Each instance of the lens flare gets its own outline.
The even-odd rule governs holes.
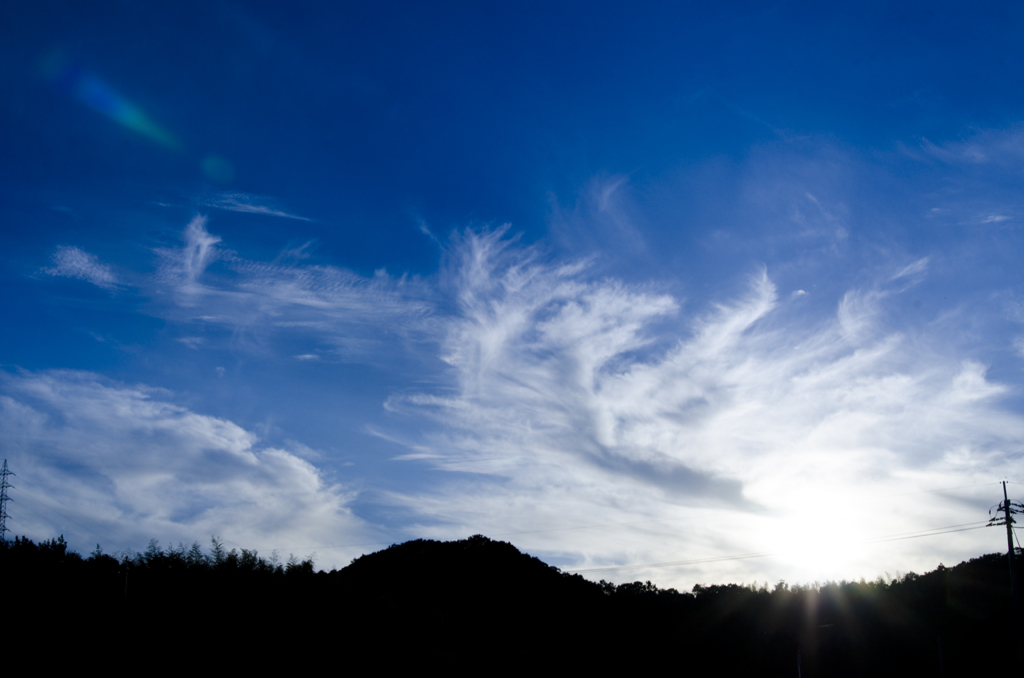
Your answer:
[[[214,155],[208,155],[202,161],[202,168],[205,175],[211,180],[217,183],[229,183],[234,179],[235,173],[233,166],[228,160],[220,156]]]
[[[53,53],[43,61],[43,72],[56,86],[90,108],[112,119],[120,124],[160,145],[173,150],[181,150],[181,144],[172,134],[157,124],[138,107],[120,95],[104,81],[97,76],[64,59],[59,53]]]

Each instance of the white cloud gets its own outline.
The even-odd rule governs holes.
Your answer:
[[[988,379],[983,365],[949,353],[935,336],[894,333],[885,326],[886,304],[927,271],[927,256],[842,296],[830,316],[807,317],[816,307],[798,293],[780,298],[767,270],[759,270],[738,297],[693,311],[656,287],[597,277],[585,260],[558,262],[506,235],[508,228],[454,236],[436,279],[396,279],[382,271],[368,277],[335,267],[250,261],[224,249],[199,216],[188,225],[184,248],[165,250],[157,284],[173,301],[164,311],[177,322],[229,325],[232,336],[290,334],[303,340],[282,353],[299,361],[343,355],[362,361],[393,360],[394,352],[379,349],[392,336],[415,372],[415,357],[446,362],[449,380],[442,387],[396,393],[385,403],[400,433],[376,422],[369,432],[407,449],[400,459],[453,472],[438,488],[386,496],[415,515],[408,535],[450,538],[480,532],[505,539],[571,567],[663,562],[781,549],[776,559],[729,561],[670,570],[630,570],[597,575],[621,579],[653,577],[662,584],[688,586],[694,582],[868,576],[899,568],[926,568],[989,550],[984,532],[958,533],[941,538],[862,546],[870,538],[974,520],[992,503],[989,488],[894,499],[907,492],[988,482],[1010,473],[1021,456],[1024,421],[999,406],[1006,389]],[[10,377],[10,422],[44,421],[31,430],[43,441],[52,429],[69,451],[73,440],[86,440],[86,452],[113,438],[109,459],[132,455],[134,440],[146,450],[182,449],[202,467],[224,458],[237,470],[238,502],[259,495],[274,462],[308,470],[296,478],[319,477],[305,454],[260,448],[252,434],[232,424],[174,407],[166,395],[62,374]],[[119,521],[141,525],[133,540],[176,533],[168,508],[115,514],[141,500],[113,483],[89,498]],[[237,524],[242,545],[259,544],[261,508],[252,520],[226,506],[210,512],[209,532]],[[91,397],[19,396],[49,379],[61,383],[90,383]],[[344,516],[345,494],[323,482],[306,502]],[[201,483],[191,493],[210,503],[212,498]],[[70,464],[71,452],[62,452],[50,466]],[[195,443],[198,428],[217,445]],[[156,475],[181,482],[173,468]],[[89,485],[68,471],[66,482]],[[98,478],[121,477],[102,469]]]
[[[212,263],[231,254],[215,247],[222,241],[220,237],[212,235],[206,229],[207,217],[198,214],[190,220],[183,234],[184,247],[180,249],[165,249],[157,251],[162,260],[157,277],[162,285],[178,294],[179,302],[190,304],[195,303],[195,298],[203,293],[204,289],[199,280]]]
[[[452,275],[460,309],[446,321],[445,357],[457,379],[454,391],[392,396],[390,410],[439,422],[440,428],[410,443],[409,459],[477,476],[477,483],[455,482],[436,494],[392,497],[422,515],[421,533],[440,537],[515,534],[518,545],[561,558],[561,565],[574,567],[666,561],[781,549],[787,553],[772,561],[736,561],[670,571],[601,573],[616,578],[656,576],[660,582],[731,581],[777,576],[831,577],[874,576],[897,565],[921,568],[988,550],[985,531],[868,546],[858,544],[873,537],[983,519],[996,486],[957,498],[925,493],[911,503],[891,496],[911,491],[993,481],[1012,470],[1021,458],[1024,420],[998,406],[1005,388],[988,380],[984,366],[946,354],[927,339],[886,332],[877,322],[883,304],[894,292],[849,292],[832,318],[800,321],[784,314],[768,273],[755,275],[745,296],[679,322],[676,300],[645,288],[589,278],[585,266],[544,263],[535,252],[514,245],[499,232],[465,236]],[[924,258],[902,270],[897,278],[924,270]]]
[[[185,232],[186,246],[181,260],[182,272],[189,283],[194,283],[214,259],[217,253],[215,246],[222,239],[208,233],[205,227],[207,218],[198,214],[188,225]]]
[[[84,280],[109,291],[115,289],[118,284],[117,278],[110,267],[100,262],[97,257],[73,246],[59,246],[53,256],[54,266],[42,269],[43,272],[49,275],[59,277],[69,277]]]
[[[232,327],[235,331],[258,337],[252,345],[260,346],[265,337],[275,333],[293,333],[320,338],[335,357],[364,356],[384,338],[402,336],[425,330],[430,307],[424,300],[425,290],[418,281],[392,277],[381,269],[371,277],[361,276],[344,268],[245,260],[232,251],[220,248],[221,238],[208,232],[206,217],[196,215],[186,227],[183,248],[159,250],[162,261],[156,279],[157,291],[170,294],[173,305],[164,311],[180,321],[195,321]]]
[[[101,540],[105,549],[138,548],[151,538],[206,542],[211,534],[221,535],[229,545],[287,552],[313,545],[366,541],[369,529],[347,509],[355,492],[329,480],[307,459],[314,456],[308,449],[301,457],[289,451],[261,445],[256,435],[227,420],[199,414],[168,401],[172,394],[152,388],[124,386],[85,372],[53,371],[37,373],[4,374],[0,383],[0,427],[4,432],[3,453],[19,476],[8,526],[18,533],[48,539],[58,527],[79,549],[92,548],[88,540]],[[346,553],[331,551],[326,557],[344,565]]]
[[[229,211],[273,216],[304,221],[313,221],[309,218],[289,213],[271,206],[266,198],[243,193],[223,193],[216,196],[209,197],[202,201],[203,205]]]
[[[560,205],[552,196],[551,201],[553,224],[553,230],[569,249],[576,252],[588,251],[604,253],[611,251],[628,253],[632,256],[641,256],[647,249],[645,235],[634,220],[639,211],[635,208],[627,176],[615,175],[593,179],[577,198],[575,204],[567,206]]]
[[[853,343],[857,343],[866,337],[874,328],[876,317],[880,306],[879,301],[886,295],[876,290],[866,291],[858,290],[849,290],[838,305],[837,320],[844,336]]]
[[[921,148],[927,154],[946,163],[955,164],[963,163],[974,164],[1019,165],[1024,159],[1024,124],[1002,129],[981,129],[975,131],[964,139],[936,144],[926,139],[922,141]]]
[[[931,257],[923,257],[906,266],[891,277],[891,280],[896,280],[902,278],[910,277],[923,272],[926,271]]]
[[[198,349],[206,343],[205,339],[201,337],[181,337],[176,340],[192,349]]]

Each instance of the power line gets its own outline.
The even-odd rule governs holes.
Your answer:
[[[612,527],[625,527],[646,524],[671,523],[682,522],[692,520],[692,515],[685,518],[655,519],[650,520],[600,524],[536,530],[517,531],[487,534],[492,537],[512,536],[607,528]],[[1000,484],[997,480],[983,483],[937,488],[900,493],[879,495],[871,495],[875,498],[898,497],[918,494],[944,492],[952,490],[981,487]],[[290,547],[299,550],[349,548],[367,546],[387,546],[395,543],[394,541],[386,542]],[[750,511],[754,513],[761,512],[769,509],[762,509],[758,511]]]
[[[994,485],[998,485],[999,481],[990,481],[990,482],[967,485],[939,488],[924,490],[919,490],[910,492],[882,495],[875,495],[879,498],[906,496],[915,494],[934,493],[958,489],[964,489]]]
[[[628,526],[644,524],[674,522],[680,522],[690,519],[678,519],[652,520],[621,523],[617,523],[538,530],[497,533],[488,533],[488,536],[493,537],[523,535],[613,527]],[[397,542],[390,541],[385,542],[307,546],[295,546],[290,549],[301,550],[343,548],[367,546],[388,546]],[[898,533],[889,537],[879,539],[878,541],[894,541],[903,538],[915,538],[923,536],[929,536],[931,532],[926,530],[922,533],[918,531],[903,533]],[[977,525],[965,529],[976,529],[987,526],[985,523],[972,522],[958,525],[948,526],[948,528],[956,528]],[[949,532],[964,531],[956,529],[948,529]],[[903,534],[912,535],[908,537],[898,537]],[[947,530],[943,527],[934,530]],[[874,541],[869,541],[861,543],[874,543]]]
[[[773,551],[771,552],[756,552],[698,559],[639,564],[634,564],[593,568],[571,569],[564,571],[577,573],[653,567],[669,567],[735,560],[740,560],[780,555],[785,551]],[[990,526],[986,523],[968,523],[964,524],[935,528],[917,533],[898,533],[894,535],[858,542],[858,544],[869,544],[919,538],[957,532],[981,529]]]
[[[907,539],[912,539],[950,533],[982,529],[989,526],[988,524],[983,524],[972,527],[968,527],[938,531],[930,531],[925,533],[893,538],[879,539],[859,542],[864,544],[877,543],[896,541]]]
[[[693,519],[691,515],[685,518],[656,519],[637,521],[598,524],[536,530],[529,530],[495,533],[488,533],[491,537],[511,536],[598,529],[664,523],[675,523]],[[578,572],[641,567],[657,567],[762,557],[776,554],[776,552],[766,553],[743,554],[702,559],[662,563],[615,566],[568,571]],[[915,494],[934,493],[993,485],[997,481],[936,488],[875,496],[876,498],[897,497]],[[389,546],[396,541],[307,546],[293,546],[288,550],[312,550],[368,547],[373,546]],[[909,536],[894,535],[862,543],[872,543],[917,538],[950,532],[965,531],[958,529],[934,528],[941,531],[930,530],[919,533],[904,533]],[[57,509],[64,519],[76,524],[85,532],[91,531],[86,526],[70,517],[59,505],[47,508]],[[0,519],[0,537],[7,529]],[[50,516],[43,516],[40,512],[30,511],[49,521]],[[7,513],[0,511],[0,518],[5,518]],[[949,527],[956,528],[974,524],[970,523],[962,525]],[[3,489],[3,499],[6,499],[6,489]],[[975,527],[966,527],[965,529],[978,529]],[[756,513],[769,509],[763,508]]]

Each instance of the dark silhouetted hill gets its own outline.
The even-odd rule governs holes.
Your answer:
[[[346,609],[358,611],[359,624],[369,627],[351,631],[378,645],[377,638],[403,637],[406,648],[424,657],[447,662],[474,656],[486,657],[498,654],[515,663],[549,658],[564,651],[583,656],[600,645],[608,603],[600,586],[577,575],[566,575],[508,544],[477,536],[465,540],[446,542],[419,540],[408,542],[357,559],[345,569],[331,575],[332,583]]]
[[[800,655],[802,676],[975,676],[1009,672],[1014,660],[1007,557],[993,554],[921,575],[911,574],[890,581],[829,583],[821,586],[697,586],[687,594],[641,582],[613,585],[563,573],[505,543],[476,536],[455,542],[412,541],[358,558],[341,571],[316,572],[311,561],[270,562],[253,551],[226,551],[216,540],[208,554],[197,546],[162,549],[154,540],[145,552],[113,558],[97,550],[86,559],[68,549],[62,538],[36,543],[24,538],[0,543],[0,566],[5,582],[5,639],[11,651],[33,657],[89,663],[185,662],[202,670],[379,670],[497,673],[531,671],[666,672],[697,676],[720,675],[795,676]]]

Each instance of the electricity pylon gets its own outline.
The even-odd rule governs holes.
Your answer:
[[[7,459],[3,463],[2,469],[0,469],[0,540],[6,540],[6,520],[8,516],[6,509],[7,503],[9,501],[8,490],[14,487],[8,483],[8,476],[16,475],[8,469]]]
[[[1015,522],[1012,516],[1016,514],[1024,513],[1024,504],[1008,500],[1006,485],[1006,481],[1002,481],[1004,498],[1002,502],[989,510],[990,518],[988,526],[1006,525],[1009,567],[1011,582],[1011,595],[1013,611],[1017,667],[1017,674],[1022,676],[1022,667],[1024,667],[1024,651],[1022,647],[1019,590],[1015,569],[1015,553],[1012,527]]]

